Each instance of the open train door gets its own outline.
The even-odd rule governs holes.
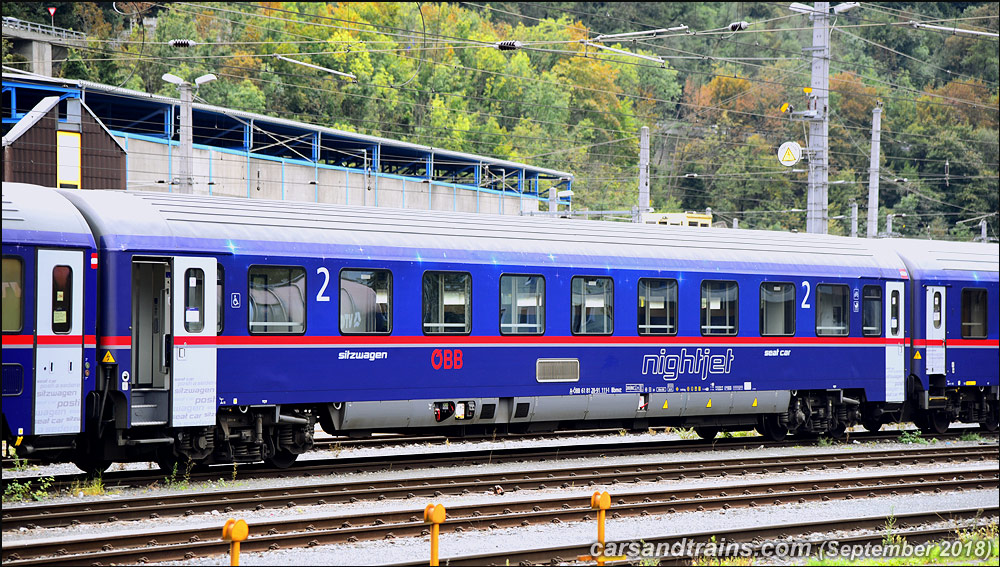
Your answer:
[[[926,311],[927,315],[926,328],[926,351],[925,363],[927,375],[946,374],[945,295],[946,288],[942,286],[926,286]]]
[[[54,434],[75,434],[81,432],[84,328],[83,313],[83,251],[39,249],[37,253],[36,352],[34,384],[33,433],[37,435]]]
[[[905,356],[904,282],[886,282],[886,288],[888,299],[886,303],[886,360],[885,364],[886,402],[903,402],[905,398],[905,377],[906,373]]]
[[[217,334],[217,305],[216,285],[217,263],[215,258],[174,257],[172,267],[175,278],[172,295],[172,365],[170,426],[175,427],[214,426],[216,422]]]

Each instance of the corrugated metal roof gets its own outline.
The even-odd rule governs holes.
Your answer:
[[[107,191],[93,192],[61,191],[82,209],[100,236],[129,235],[215,240],[221,250],[223,243],[255,243],[243,252],[276,250],[260,243],[287,243],[364,248],[385,247],[414,250],[425,257],[444,251],[467,251],[541,255],[569,255],[588,258],[589,265],[655,265],[668,270],[671,261],[741,265],[748,270],[757,265],[786,265],[794,273],[797,267],[821,267],[833,269],[856,268],[895,270],[904,266],[894,254],[872,248],[864,239],[764,231],[673,227],[532,217],[507,217],[446,212],[380,208],[168,194]]]
[[[346,131],[270,116],[199,103],[194,103],[192,108],[208,112],[213,112],[245,119],[319,132],[339,137],[349,138],[372,144],[380,144],[423,152],[428,152],[438,156],[455,158],[465,161],[478,162],[505,167],[536,172],[552,177],[573,179],[572,173],[533,166],[526,164],[460,152]],[[179,99],[83,80],[56,79],[30,74],[20,76],[3,73],[4,79],[17,79],[56,83],[63,85],[74,85],[84,91],[89,90],[147,100],[165,104],[180,105]]]

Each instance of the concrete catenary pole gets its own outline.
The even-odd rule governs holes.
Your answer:
[[[871,159],[869,173],[869,186],[868,203],[867,226],[867,238],[875,238],[877,235],[877,223],[879,192],[879,170],[880,148],[880,129],[882,104],[880,100],[873,110],[871,147]]]
[[[815,2],[811,17],[813,21],[813,46],[805,49],[812,51],[811,83],[811,104],[816,113],[809,121],[809,153],[807,215],[807,233],[828,233],[828,173],[829,165],[828,144],[829,122],[828,104],[829,96],[830,32],[829,23],[829,2]]]

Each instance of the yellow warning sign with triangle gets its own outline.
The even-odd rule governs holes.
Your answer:
[[[712,406],[712,402],[710,398],[709,398],[707,403],[706,408],[711,408]]]
[[[921,356],[918,350],[917,352],[915,352],[913,359],[915,360],[919,360],[923,358]]]
[[[116,362],[112,355],[110,351],[106,351],[106,353],[101,362],[107,364],[112,364],[116,363]]]
[[[752,407],[757,407],[758,405],[758,398],[755,397],[755,398],[752,404]]]
[[[791,148],[787,148],[784,154],[781,159],[781,161],[790,161],[794,162],[796,159],[791,150]]]
[[[668,409],[668,400],[665,400],[664,405],[663,403],[662,409]]]

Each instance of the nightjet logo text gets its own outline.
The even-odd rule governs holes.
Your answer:
[[[713,354],[709,348],[698,348],[690,355],[687,348],[682,348],[679,354],[667,354],[665,349],[661,349],[659,354],[645,355],[643,359],[642,370],[642,375],[662,375],[664,380],[676,380],[680,375],[700,376],[702,380],[706,380],[709,375],[722,375],[730,373],[734,357],[732,348],[726,350],[724,354]]]

